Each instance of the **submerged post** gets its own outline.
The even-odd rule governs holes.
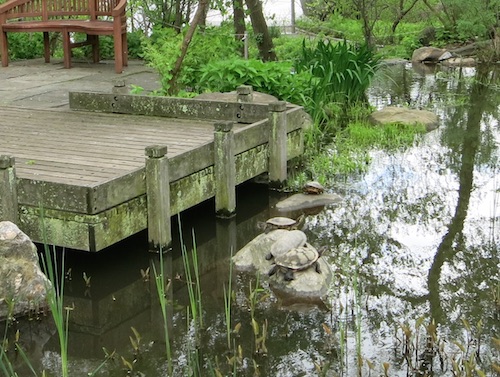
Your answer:
[[[0,158],[0,221],[10,221],[17,224],[19,220],[16,177],[15,168],[15,158],[7,155],[1,155]]]
[[[269,179],[271,187],[279,188],[283,186],[287,178],[287,129],[286,106],[286,102],[282,101],[279,101],[268,104],[270,125],[269,142]]]
[[[214,170],[215,192],[215,197],[216,217],[229,218],[234,216],[236,211],[236,197],[235,193],[236,179],[236,173],[234,149],[234,134],[232,130],[233,126],[233,121],[226,121],[222,122],[218,122],[214,124]]]
[[[145,152],[147,157],[145,170],[146,174],[146,188],[147,200],[148,222],[148,238],[150,250],[163,252],[171,248],[172,237],[171,234],[170,207],[169,164],[167,156],[167,146],[155,145],[146,147]]]

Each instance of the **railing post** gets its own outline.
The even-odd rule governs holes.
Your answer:
[[[237,102],[244,103],[253,102],[253,90],[252,86],[248,85],[242,85],[238,87],[237,88]]]
[[[286,106],[286,102],[282,101],[279,101],[268,104],[269,112],[270,129],[269,136],[269,177],[270,185],[274,187],[279,188],[283,186],[287,178],[287,129]]]
[[[145,148],[146,160],[145,170],[146,174],[147,209],[148,213],[148,236],[149,246],[151,251],[165,251],[171,248],[172,237],[171,234],[171,226],[169,169],[169,164],[167,156],[167,146],[155,145]]]
[[[236,179],[236,174],[234,148],[234,134],[232,130],[233,122],[229,121],[219,122],[214,124],[214,170],[215,192],[215,197],[216,217],[229,218],[235,216],[236,206],[236,197],[235,193]]]
[[[17,188],[15,168],[15,158],[7,155],[1,155],[0,158],[0,221],[10,221],[18,225],[19,218],[17,194]]]

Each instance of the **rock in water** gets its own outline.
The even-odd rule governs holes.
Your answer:
[[[290,230],[278,229],[266,233],[260,234],[249,242],[233,256],[233,261],[237,270],[252,272],[258,271],[261,275],[266,274],[271,264],[265,257],[270,251],[273,244],[281,237],[287,234]]]
[[[370,115],[369,119],[372,124],[378,125],[383,124],[398,123],[408,125],[414,125],[421,124],[425,126],[428,132],[437,128],[439,124],[439,119],[435,114],[429,111],[392,106],[389,106],[374,112]]]
[[[339,203],[342,201],[342,197],[336,194],[330,193],[325,193],[318,195],[314,195],[299,193],[300,194],[295,194],[281,201],[276,204],[276,208],[280,211],[294,211],[302,209],[314,208],[331,204]]]
[[[320,257],[317,261],[321,273],[317,272],[316,268],[311,267],[304,270],[295,272],[293,280],[288,281],[283,278],[283,274],[277,273],[270,277],[270,285],[273,291],[279,296],[290,302],[304,300],[314,302],[321,302],[327,297],[329,289],[333,280],[333,273],[330,266],[324,258]],[[307,247],[312,247],[311,245],[307,244]]]
[[[31,311],[35,311],[47,306],[46,299],[47,287],[52,286],[49,280],[40,269],[36,247],[26,234],[21,231],[16,225],[8,221],[2,221],[0,224],[0,280],[2,283],[0,286],[0,320],[6,319],[10,315],[16,316],[20,315],[24,315]],[[10,312],[9,303],[13,303],[13,312]]]

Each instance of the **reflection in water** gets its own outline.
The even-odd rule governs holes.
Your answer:
[[[444,322],[445,320],[440,301],[439,292],[439,281],[442,267],[445,261],[451,262],[457,251],[465,247],[462,233],[469,205],[473,184],[474,164],[480,141],[481,122],[489,97],[488,92],[491,88],[491,83],[487,81],[490,77],[490,70],[478,69],[470,93],[469,105],[467,107],[467,115],[461,110],[464,108],[457,108],[458,118],[466,122],[461,149],[461,167],[459,171],[459,179],[458,200],[454,216],[448,226],[448,230],[438,247],[428,276],[429,298],[432,316],[437,322]]]
[[[228,350],[223,287],[229,284],[229,256],[258,234],[257,223],[277,213],[272,206],[277,200],[265,188],[253,185],[239,192],[237,217],[232,222],[215,221],[212,202],[182,214],[182,228],[188,251],[193,245],[191,233],[194,228],[200,264],[205,328],[195,335],[185,310],[189,303],[177,232],[172,253],[168,254],[165,267],[172,282],[169,298],[170,326],[176,376],[187,376],[193,371],[191,362],[230,376],[235,369],[238,375],[288,376],[343,375],[383,375],[383,363],[389,363],[389,376],[412,376],[426,346],[427,330],[433,318],[439,323],[436,333],[449,342],[442,344],[442,366],[434,353],[428,360],[435,376],[450,376],[451,355],[466,357],[452,342],[465,343],[472,354],[477,348],[468,340],[473,339],[480,345],[484,361],[491,360],[490,336],[498,333],[498,314],[491,291],[498,286],[499,205],[498,130],[499,78],[492,72],[465,70],[443,70],[431,75],[419,74],[404,66],[392,66],[380,74],[369,93],[370,101],[377,107],[402,104],[434,110],[442,118],[441,127],[427,135],[413,147],[399,151],[371,150],[372,165],[366,174],[335,183],[330,191],[344,195],[344,202],[307,216],[305,231],[312,245],[329,247],[324,256],[332,265],[336,276],[328,301],[329,311],[306,307],[284,308],[276,297],[270,295],[264,278],[255,304],[254,323],[251,318],[250,287],[255,281],[255,276],[237,275],[232,277],[234,293],[230,327],[233,350]],[[163,328],[151,271],[147,282],[142,272],[159,259],[142,248],[148,242],[143,234],[99,255],[68,254],[67,266],[72,267],[73,279],[68,285],[66,303],[76,307],[71,313],[70,356],[72,376],[84,376],[103,361],[102,347],[116,351],[118,356],[104,367],[99,375],[123,377],[127,372],[121,357],[131,362],[134,357],[131,326],[141,334],[140,352],[131,375],[165,376],[166,367]],[[57,375],[57,339],[53,336],[48,342],[41,336],[34,352],[38,367]],[[256,330],[261,338],[264,326],[267,330],[266,339],[267,355],[255,354]],[[33,339],[43,326],[31,322],[23,325],[21,339],[28,335]],[[82,273],[92,276],[92,286],[86,294]],[[462,319],[471,322],[473,330],[464,330]],[[477,330],[480,320],[482,334]]]

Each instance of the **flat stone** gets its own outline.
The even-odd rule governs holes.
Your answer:
[[[389,106],[374,112],[369,117],[370,123],[377,125],[395,123],[399,123],[407,125],[416,125],[420,124],[425,126],[427,131],[435,130],[439,125],[439,118],[433,113],[427,110],[413,109],[393,106]]]
[[[431,47],[422,47],[415,50],[412,55],[412,62],[423,62],[436,63],[448,59],[452,56],[448,50]]]
[[[291,196],[277,203],[275,207],[281,211],[295,211],[295,210],[319,207],[332,204],[340,203],[344,199],[339,195],[331,193],[315,194],[307,194],[299,193]]]

